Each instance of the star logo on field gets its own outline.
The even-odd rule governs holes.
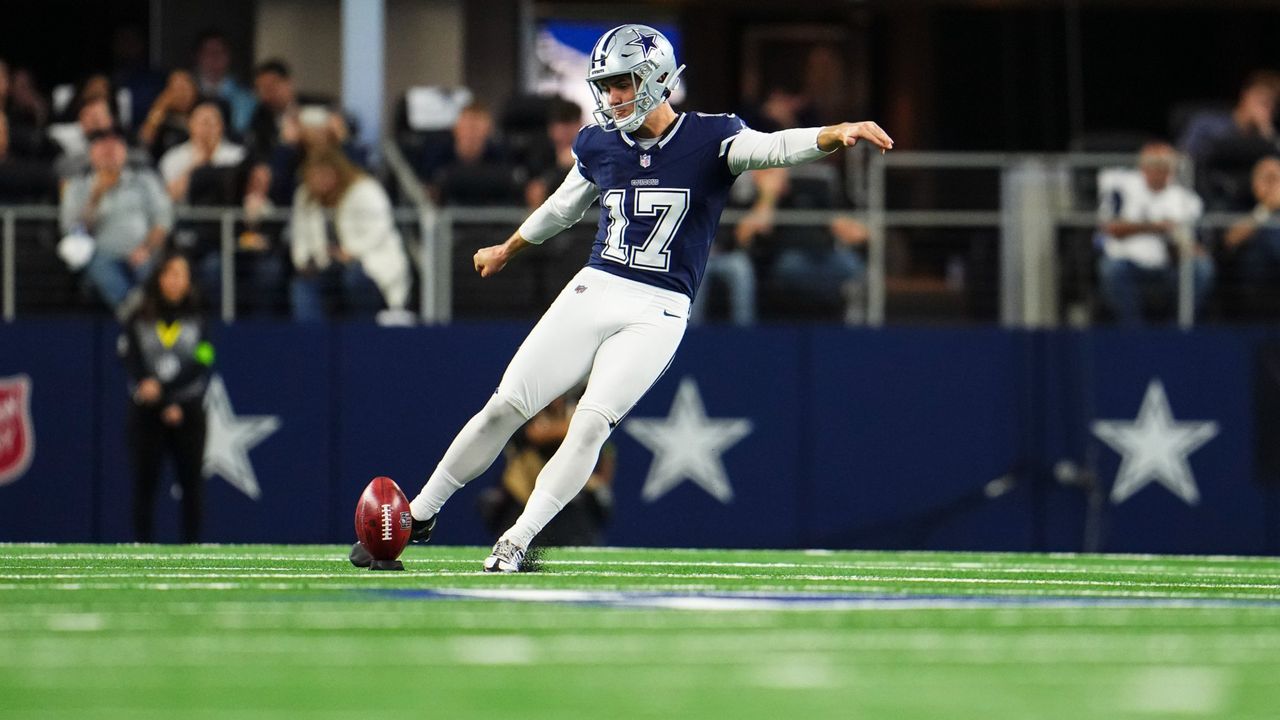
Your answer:
[[[752,422],[746,418],[709,418],[696,384],[692,378],[686,376],[680,382],[668,416],[664,418],[630,419],[623,424],[623,429],[655,455],[642,489],[642,498],[649,503],[656,501],[688,478],[717,500],[727,504],[733,499],[733,490],[721,459],[723,453],[753,430]]]
[[[1188,462],[1189,455],[1219,434],[1219,424],[1212,421],[1175,421],[1163,384],[1159,379],[1152,379],[1148,386],[1136,419],[1132,421],[1116,420],[1096,420],[1091,427],[1093,434],[1123,456],[1111,493],[1111,502],[1118,505],[1153,481],[1158,482],[1189,505],[1198,505],[1200,495]]]
[[[637,30],[635,30],[636,37],[626,43],[626,45],[638,47],[642,51],[645,58],[648,59],[650,52],[657,49],[657,34],[646,34]]]
[[[236,416],[223,380],[218,374],[211,379],[203,404],[207,413],[207,436],[203,460],[202,476],[207,479],[217,475],[250,498],[256,501],[261,495],[261,490],[248,452],[280,428],[281,422],[278,416]]]

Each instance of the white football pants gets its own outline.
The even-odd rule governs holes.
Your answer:
[[[683,294],[631,281],[587,266],[569,282],[515,354],[497,390],[498,396],[510,403],[527,419],[589,376],[588,386],[578,404],[578,411],[592,410],[603,416],[614,427],[654,383],[670,363],[686,329],[690,300]]]
[[[687,327],[690,299],[683,294],[635,282],[590,267],[582,269],[565,287],[514,355],[492,400],[465,425],[412,505],[414,516],[421,520],[434,515],[453,493],[489,467],[512,435],[526,420],[589,376],[564,443],[540,474],[526,510],[506,538],[524,547],[549,520],[582,489],[610,432],[668,367]]]

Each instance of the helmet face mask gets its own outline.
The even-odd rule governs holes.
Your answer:
[[[597,108],[592,114],[597,124],[606,131],[632,132],[641,126],[648,114],[667,100],[676,86],[684,66],[676,66],[674,51],[669,41],[658,31],[648,26],[631,24],[617,27],[604,34],[593,48],[587,81],[596,100]],[[613,107],[609,101],[609,90],[601,83],[619,76],[629,76],[635,95],[633,99]],[[631,112],[622,117],[617,115],[629,107]]]

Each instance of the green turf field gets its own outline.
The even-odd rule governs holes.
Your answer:
[[[406,573],[374,573],[350,567],[341,546],[48,546],[0,545],[0,718],[775,718],[982,718],[1280,718],[1280,561],[1270,559],[911,553],[574,549],[549,552],[541,573],[497,577],[476,572],[485,548],[409,548]]]

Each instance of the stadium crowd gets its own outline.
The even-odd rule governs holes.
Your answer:
[[[185,254],[210,306],[220,303],[223,274],[220,227],[209,220],[183,219],[182,207],[239,206],[244,214],[234,233],[238,312],[314,321],[333,316],[409,323],[418,274],[410,237],[394,219],[393,207],[409,203],[405,192],[383,166],[370,164],[376,149],[362,146],[335,98],[298,91],[287,59],[263,59],[243,81],[230,73],[233,51],[225,35],[213,29],[200,35],[188,66],[163,73],[147,65],[139,33],[126,27],[117,31],[114,67],[88,76],[71,91],[46,93],[32,69],[0,65],[0,204],[58,204],[60,212],[57,234],[19,243],[19,256],[63,273],[65,292],[49,291],[50,305],[108,309],[125,318],[159,252],[173,248]],[[1094,239],[1094,279],[1103,317],[1130,324],[1172,315],[1178,252],[1194,253],[1197,310],[1228,319],[1273,317],[1280,309],[1268,288],[1280,271],[1280,150],[1274,119],[1280,94],[1280,74],[1263,70],[1247,78],[1233,107],[1195,107],[1176,120],[1169,140],[1132,145],[1138,167],[1099,174],[1099,224]],[[695,323],[714,316],[742,326],[756,322],[763,307],[771,316],[814,317],[859,323],[866,301],[863,250],[869,231],[850,214],[838,166],[822,163],[800,169],[757,172],[739,179],[732,197],[743,218],[721,229],[693,315]],[[432,201],[445,206],[522,206],[532,209],[549,196],[573,162],[572,143],[584,119],[580,106],[560,98],[516,97],[497,110],[460,92],[445,98],[454,108],[446,126],[423,114],[414,90],[398,101],[393,137]],[[775,88],[740,113],[753,128],[768,130],[823,122],[815,101],[794,90]],[[774,220],[779,208],[831,210],[828,226],[778,226]],[[1203,212],[1237,213],[1241,221],[1224,233],[1196,228]],[[562,251],[565,269],[582,263],[591,229],[568,233],[576,247]],[[1184,188],[1175,171],[1184,156],[1194,162],[1194,183]],[[510,231],[506,224],[484,230],[486,243]],[[536,297],[518,303],[538,307]]]

